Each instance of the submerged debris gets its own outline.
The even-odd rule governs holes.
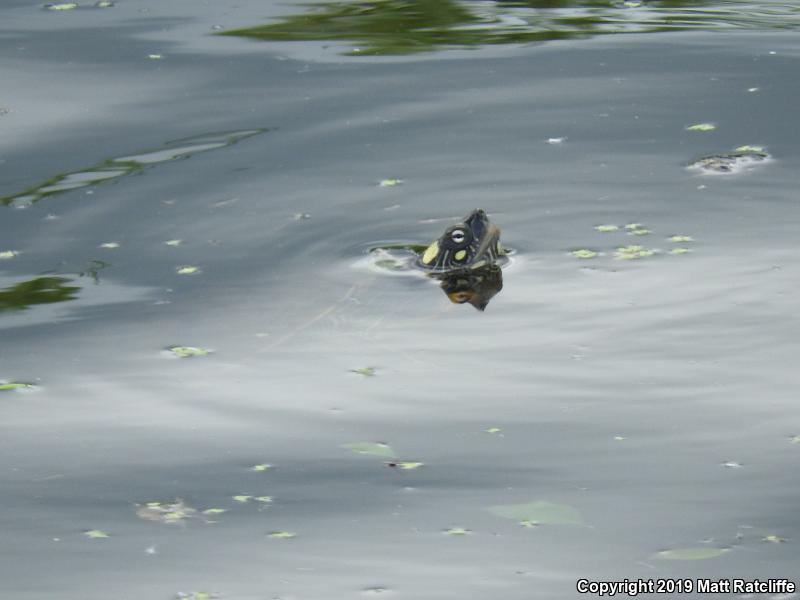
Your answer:
[[[703,132],[712,131],[716,129],[716,125],[709,123],[700,123],[692,125],[686,127],[686,131],[698,131]]]
[[[175,524],[182,523],[188,519],[197,516],[197,510],[189,506],[181,499],[176,499],[171,501],[153,501],[136,505],[136,515],[141,519],[168,524]]]
[[[701,560],[718,557],[730,550],[725,548],[703,547],[690,547],[688,548],[682,548],[659,551],[651,557],[657,559],[676,560]]]
[[[388,445],[381,442],[355,442],[353,443],[342,444],[341,447],[357,453],[390,458],[395,458],[395,451]]]
[[[583,520],[579,511],[573,507],[566,505],[562,505],[541,501],[537,501],[525,504],[509,505],[498,505],[487,508],[489,512],[498,516],[515,520],[527,527],[546,524],[571,524],[575,525],[582,524]]]
[[[690,163],[687,168],[709,174],[732,174],[739,173],[767,160],[770,156],[763,147],[757,146],[744,145],[738,147],[732,152],[706,156],[700,158]]]

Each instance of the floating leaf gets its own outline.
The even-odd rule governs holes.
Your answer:
[[[686,130],[691,131],[699,131],[703,132],[712,131],[716,129],[715,125],[711,123],[700,123],[692,125],[686,127]]]
[[[612,232],[616,231],[620,229],[618,225],[610,224],[603,224],[595,226],[595,230],[605,233],[608,232]]]
[[[47,4],[43,7],[48,10],[59,11],[71,10],[77,8],[79,4],[72,2],[62,3]]]
[[[630,235],[635,235],[639,236],[648,235],[652,232],[648,229],[642,228],[639,228],[631,230],[627,233]]]
[[[0,382],[0,391],[5,391],[25,389],[31,389],[35,387],[33,384],[18,382]]]
[[[616,441],[623,441],[627,439],[626,437],[617,435],[612,438]]]
[[[743,145],[736,148],[735,149],[736,152],[742,152],[760,154],[766,154],[766,151],[764,147],[760,146],[747,145]]]
[[[163,242],[167,245],[172,247],[176,247],[181,245],[185,242],[181,239],[173,239]]]
[[[285,531],[278,531],[274,532],[268,533],[268,537],[272,538],[283,539],[291,539],[297,537],[296,533]]]
[[[7,260],[15,257],[21,254],[17,251],[13,250],[8,250],[6,251],[0,251],[0,260]]]
[[[472,531],[461,527],[454,527],[444,530],[443,529],[443,533],[447,535],[460,536],[468,535],[472,534]]]
[[[624,225],[625,229],[630,231],[642,228],[644,227],[643,224],[639,223],[631,223]]]
[[[180,358],[194,357],[199,356],[205,356],[212,352],[211,350],[197,347],[178,346],[168,347],[168,351]]]
[[[544,524],[582,524],[583,520],[578,510],[568,505],[562,505],[540,501],[525,504],[505,505],[498,505],[487,508],[489,512],[498,516],[516,520],[529,526]]]
[[[653,256],[656,252],[653,250],[644,248],[644,247],[636,245],[632,245],[624,247],[619,247],[613,256],[619,260],[629,260]]]
[[[159,54],[149,54],[148,57],[149,59],[154,60],[161,60],[163,57],[163,55]]]
[[[272,464],[256,464],[258,465],[253,465],[250,469],[251,471],[260,472],[266,471],[272,468]]]
[[[398,179],[384,179],[379,182],[378,187],[394,187],[402,184],[404,180]]]
[[[253,498],[254,500],[263,504],[273,503],[273,498],[270,496],[259,496]]]
[[[717,557],[729,551],[729,549],[708,547],[691,547],[660,551],[653,555],[651,558],[671,560],[702,560]]]
[[[484,430],[487,433],[494,434],[498,434],[502,433],[502,429],[498,427],[492,427]]]
[[[423,466],[426,463],[417,462],[391,461],[386,463],[387,466],[404,470],[414,470]]]
[[[675,235],[668,237],[669,241],[679,243],[685,243],[692,242],[695,240],[691,236],[685,235]]]
[[[362,442],[355,442],[341,445],[342,448],[348,449],[357,453],[392,458],[396,456],[392,448],[388,445],[384,443]]]
[[[579,249],[571,252],[571,254],[575,257],[583,259],[589,259],[594,258],[598,256],[598,252],[587,249]]]
[[[176,272],[181,275],[189,275],[201,273],[199,267],[188,265],[176,267]]]
[[[692,252],[691,248],[679,247],[671,250],[670,249],[670,254],[676,255],[680,255],[685,254]]]
[[[209,515],[220,514],[227,512],[227,509],[219,508],[210,508],[203,511],[203,514]]]
[[[109,534],[101,530],[88,530],[83,532],[84,535],[92,539],[100,539],[109,538],[110,536]]]
[[[108,242],[100,244],[99,248],[108,249],[116,249],[120,247],[120,243],[115,241],[113,242]]]
[[[372,367],[361,367],[363,368],[352,369],[349,371],[366,377],[371,377],[376,375],[376,368]]]
[[[784,543],[787,541],[786,539],[776,535],[766,535],[762,540],[763,541],[773,543]]]
[[[253,499],[253,496],[249,495],[236,495],[231,498],[236,501],[242,503],[246,503]]]

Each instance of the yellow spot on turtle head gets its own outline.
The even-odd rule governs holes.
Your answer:
[[[425,264],[429,264],[435,259],[439,252],[439,248],[438,241],[434,241],[425,251],[422,258],[422,262]]]
[[[455,260],[459,261],[463,260],[466,256],[466,250],[461,250],[457,252],[456,252],[454,256]]]

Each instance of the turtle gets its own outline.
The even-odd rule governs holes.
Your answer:
[[[490,299],[502,289],[502,273],[499,264],[507,260],[505,251],[499,241],[500,229],[490,222],[484,210],[476,208],[460,222],[446,229],[441,237],[431,243],[423,253],[418,256],[415,263],[417,267],[428,272],[431,277],[440,280],[440,287],[452,302],[458,304],[469,303],[482,312],[488,304]]]
[[[500,229],[490,222],[484,210],[476,208],[460,222],[446,229],[440,238],[432,242],[416,261],[416,266],[433,274],[441,274],[467,270],[472,270],[497,263],[505,258],[505,252],[499,241]]]

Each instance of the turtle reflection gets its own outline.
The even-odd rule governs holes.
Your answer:
[[[463,270],[441,274],[432,275],[441,281],[440,286],[452,303],[461,304],[468,303],[483,312],[491,299],[501,290],[503,285],[502,270],[497,264],[490,264],[471,270]]]

